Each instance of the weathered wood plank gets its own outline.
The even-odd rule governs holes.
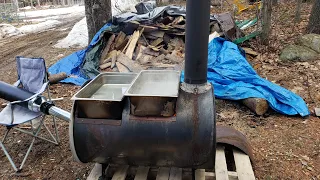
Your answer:
[[[135,176],[134,180],[147,180],[147,178],[150,167],[139,166],[137,170],[137,172]]]
[[[216,179],[221,180],[229,180],[227,167],[225,154],[224,150],[224,147],[220,146],[219,145],[216,149],[216,153],[215,168]]]
[[[170,169],[171,168],[161,167],[158,172],[156,179],[157,180],[167,180],[169,179]]]
[[[182,169],[180,168],[172,168],[171,167],[170,172],[169,180],[181,180],[182,178]]]
[[[129,167],[128,165],[123,165],[125,166],[120,166],[113,176],[112,179],[113,180],[125,180],[125,179],[127,175],[127,171]]]
[[[94,167],[91,171],[88,177],[87,176],[87,180],[98,180],[99,178],[102,174],[102,165],[98,163],[96,163]]]
[[[248,156],[242,152],[234,149],[233,152],[236,168],[237,173],[238,177],[239,180],[255,180],[254,172],[253,171],[249,156]]]
[[[197,169],[195,172],[195,180],[205,180],[205,170],[203,169]]]
[[[135,51],[136,45],[140,36],[140,32],[139,31],[135,31],[132,36],[130,43],[127,48],[125,55],[127,56],[132,60],[134,49]]]
[[[216,176],[214,172],[205,172],[206,180],[218,180],[220,179],[216,179]],[[228,171],[229,180],[238,180],[237,172]]]

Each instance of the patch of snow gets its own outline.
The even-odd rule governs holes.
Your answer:
[[[17,29],[21,32],[25,34],[29,33],[33,33],[42,31],[50,29],[61,23],[60,21],[54,20],[50,20],[36,24],[26,25],[19,28]]]
[[[9,24],[0,24],[0,39],[12,36],[21,34],[21,33],[18,29],[13,26]]]
[[[30,6],[25,6],[27,7],[19,8],[19,10],[29,10],[33,8]]]
[[[88,32],[87,27],[86,18],[83,19],[77,23],[75,25],[69,33],[67,37],[61,40],[55,45],[52,47],[58,48],[62,48],[77,47],[82,48],[87,46],[88,44]],[[112,7],[112,14],[113,16],[128,11],[135,11],[135,7],[134,6],[139,2],[141,1],[137,0],[113,0],[111,1]]]
[[[69,33],[67,37],[63,39],[58,41],[59,42],[52,47],[59,48],[68,48],[72,47],[81,48],[86,47],[88,44],[88,31],[87,27],[86,18],[83,18],[81,21],[77,22]]]
[[[111,3],[112,8],[112,12],[113,16],[116,15],[120,14],[124,12],[131,11],[136,11],[135,9],[135,5],[139,2],[141,1],[135,0],[112,0]]]
[[[42,10],[30,11],[23,12],[19,12],[18,15],[23,18],[28,18],[45,17],[51,16],[66,15],[70,14],[83,13],[84,15],[85,7],[83,6],[76,5],[74,6],[64,8],[46,9]]]

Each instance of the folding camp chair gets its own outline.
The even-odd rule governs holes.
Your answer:
[[[34,112],[30,110],[19,105],[19,104],[27,101],[31,98],[21,101],[17,101],[8,103],[6,107],[0,112],[0,125],[4,125],[7,129],[3,138],[2,141],[0,139],[0,145],[5,154],[8,159],[14,170],[18,172],[22,169],[31,150],[34,144],[36,138],[44,140],[52,143],[58,145],[59,143],[58,134],[56,126],[56,121],[54,116],[52,116],[52,119],[55,132],[55,137],[51,132],[45,124],[44,121],[46,116],[39,112]],[[51,101],[51,97],[49,89],[49,83],[46,70],[45,62],[43,58],[32,58],[16,57],[17,64],[18,80],[14,85],[22,88],[30,92],[36,93],[33,97],[37,95],[42,95],[46,90],[48,97],[49,101]],[[18,169],[12,158],[5,147],[4,144],[9,132],[12,128],[26,134],[31,135],[33,138],[29,147],[27,151],[19,168]],[[39,136],[39,133],[42,127],[47,130],[52,139],[52,140]],[[24,123],[31,123],[31,132],[20,128],[17,126]],[[37,119],[39,124],[37,128],[34,128],[33,123]],[[36,118],[40,118],[40,121]]]

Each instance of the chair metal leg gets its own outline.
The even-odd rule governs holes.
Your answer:
[[[55,136],[55,138],[58,143],[60,142],[59,135],[58,134],[56,121],[55,116],[52,116],[53,120],[54,127],[55,133],[56,138]],[[50,101],[52,101],[50,92],[49,88],[49,84],[47,87],[47,89],[48,97]]]
[[[2,140],[2,143],[4,143],[9,132],[11,128],[7,129],[7,130]]]
[[[38,129],[36,129],[35,133],[36,132],[35,134],[34,131],[30,132],[19,128],[18,127],[14,127],[14,129],[26,134],[30,135],[36,138],[41,139],[45,141],[47,141],[56,145],[58,145],[59,144],[57,140],[54,137],[51,132],[46,126],[44,123],[45,117],[47,116],[43,116],[42,121],[41,119],[40,124],[38,128]],[[52,137],[53,141],[49,139],[42,137],[38,136],[37,133],[39,129],[40,132],[42,126],[44,126],[50,135]]]
[[[57,140],[53,135],[46,125],[44,124],[43,124],[47,131],[50,135],[53,140],[54,140],[55,144],[58,144]]]
[[[41,125],[42,126],[44,122],[44,117],[41,121],[39,126],[35,133],[31,143],[23,160],[19,168],[19,170],[21,170],[25,163],[34,144],[36,138],[41,129]]]
[[[24,158],[19,168],[20,171],[23,167],[27,159],[27,157],[28,157],[31,150],[35,141],[35,137],[34,136],[30,145]]]
[[[57,128],[57,124],[56,121],[55,116],[52,116],[53,120],[54,127],[56,139],[59,144],[60,141],[59,136]]]
[[[0,141],[0,145],[5,154],[11,165],[15,171],[19,171],[18,170],[16,166],[11,157],[7,151],[3,143]]]

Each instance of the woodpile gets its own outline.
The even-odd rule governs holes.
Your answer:
[[[175,17],[167,16],[160,18],[152,24],[141,24],[137,22],[127,22],[125,28],[120,31],[115,33],[109,32],[109,37],[105,42],[104,48],[101,54],[99,67],[101,72],[137,72],[143,69],[157,68],[162,69],[172,69],[178,65],[182,64],[184,61],[185,51],[184,53],[185,45],[185,18],[182,16]],[[130,27],[129,34],[126,27]],[[213,33],[215,31],[213,27],[212,29]]]

